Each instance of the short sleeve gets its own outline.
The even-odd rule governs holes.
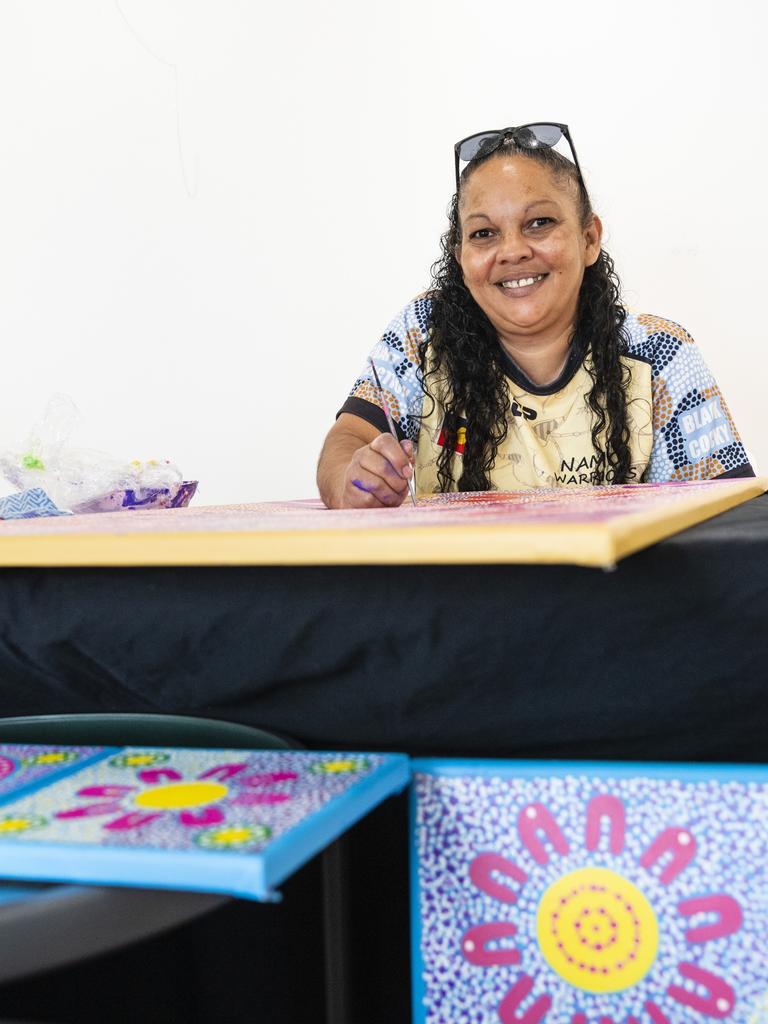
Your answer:
[[[429,298],[421,297],[412,301],[393,319],[369,355],[375,363],[384,394],[401,440],[409,439],[415,443],[418,439],[424,394],[421,381],[419,346],[428,339],[431,305]],[[368,359],[354,383],[347,399],[337,414],[350,413],[359,416],[384,432],[388,430],[386,418],[379,401],[378,392]]]
[[[648,359],[652,367],[653,446],[646,478],[650,483],[675,480],[694,481],[724,477],[755,476],[749,460],[723,396],[691,336],[680,325],[658,317],[639,315],[634,320],[644,335],[638,353]]]

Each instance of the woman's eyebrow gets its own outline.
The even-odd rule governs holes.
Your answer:
[[[555,199],[547,198],[545,199],[538,199],[531,202],[526,205],[523,210],[523,215],[527,214],[533,209],[538,206],[553,206],[559,210],[559,205]],[[467,222],[473,219],[482,219],[491,220],[492,218],[487,214],[480,212],[468,214],[464,219]]]
[[[535,200],[528,204],[525,208],[525,213],[537,206],[546,205],[550,205],[559,208],[559,206],[556,200],[550,198]]]

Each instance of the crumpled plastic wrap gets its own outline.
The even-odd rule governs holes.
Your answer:
[[[42,418],[32,429],[21,452],[0,452],[0,472],[21,491],[41,487],[58,507],[77,513],[115,510],[119,508],[148,507],[169,507],[188,502],[196,487],[194,483],[183,484],[181,471],[169,461],[132,462],[125,463],[102,451],[71,447],[69,441],[79,416],[76,406],[68,396],[56,395],[49,401]]]

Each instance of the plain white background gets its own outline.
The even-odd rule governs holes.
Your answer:
[[[390,0],[384,3],[298,0],[281,5],[225,0],[0,0],[0,332],[3,374],[0,449],[19,449],[52,393],[68,393],[83,414],[72,442],[127,459],[170,458],[200,483],[200,504],[312,496],[318,448],[368,351],[397,309],[427,285],[453,186],[453,142],[474,131],[544,118],[569,123],[630,307],[670,317],[689,328],[714,371],[758,468],[768,467],[768,441],[762,423],[766,377],[766,78],[764,14],[755,2],[564,2],[524,4],[501,0]]]

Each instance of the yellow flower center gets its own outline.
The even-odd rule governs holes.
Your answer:
[[[245,827],[226,827],[219,830],[212,836],[210,841],[214,844],[219,845],[235,844],[242,843],[250,839],[252,834],[252,829]]]
[[[603,868],[583,868],[565,875],[550,886],[543,895],[537,913],[537,936],[543,954],[552,968],[565,980],[574,986],[590,992],[609,992],[620,991],[638,983],[654,963],[658,947],[658,923],[650,903],[638,888],[620,875]]]
[[[322,771],[330,774],[347,772],[355,769],[357,764],[356,761],[350,759],[348,760],[343,760],[329,761],[322,764]]]
[[[176,782],[146,790],[134,797],[136,805],[142,808],[171,810],[184,809],[205,805],[222,799],[228,792],[227,787],[219,783],[204,781],[195,781],[191,782]]]
[[[156,754],[134,754],[132,755],[126,755],[123,759],[124,765],[132,767],[150,765],[154,763],[156,759]]]

